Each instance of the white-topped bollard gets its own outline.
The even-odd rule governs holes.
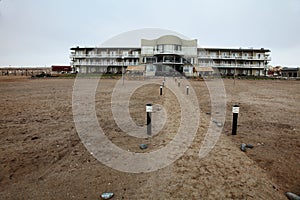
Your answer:
[[[147,135],[151,136],[152,133],[150,132],[152,132],[151,127],[152,129],[151,125],[152,127],[151,118],[152,108],[152,104],[148,103],[150,104],[146,104],[147,121]]]
[[[161,84],[160,87],[160,97],[162,94],[163,86]]]
[[[186,89],[186,94],[189,95],[189,86],[187,84]]]
[[[232,130],[232,135],[236,135],[237,133],[237,123],[239,111],[239,107],[238,105],[234,105],[232,108],[233,117]]]

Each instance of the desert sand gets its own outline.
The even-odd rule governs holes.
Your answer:
[[[198,153],[211,119],[210,98],[205,81],[193,80],[188,81],[196,92],[199,103],[201,120],[195,139],[184,155],[167,167],[148,173],[127,173],[118,171],[101,163],[85,148],[78,135],[75,127],[72,110],[72,94],[74,79],[37,79],[9,77],[0,77],[1,108],[0,127],[0,199],[99,199],[102,192],[114,192],[114,199],[286,199],[284,193],[288,191],[300,194],[300,126],[299,122],[300,112],[300,81],[278,80],[240,80],[224,79],[227,103],[226,120],[219,139],[215,147],[205,158],[200,159]],[[144,152],[153,151],[167,145],[180,125],[180,112],[177,100],[171,90],[165,89],[163,96],[159,97],[159,88],[156,84],[140,87],[131,97],[129,107],[131,115],[136,124],[143,126],[146,122],[145,103],[151,102],[162,105],[167,112],[168,119],[162,131],[151,139],[137,138],[127,135],[116,125],[111,110],[111,96],[117,79],[105,79],[100,82],[95,95],[96,110],[99,123],[110,140],[121,148],[131,152]],[[231,110],[232,104],[240,104],[238,124],[238,133],[235,137],[231,135],[232,114]],[[243,152],[239,149],[241,143],[253,144],[254,148]],[[148,143],[149,147],[145,151],[139,148],[140,143]]]

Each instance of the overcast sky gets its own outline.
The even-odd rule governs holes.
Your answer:
[[[133,0],[24,0],[0,0],[0,66],[18,65],[25,66],[31,65],[50,66],[54,64],[69,64],[69,48],[76,46],[99,46],[104,42],[112,37],[124,32],[146,28],[158,28],[172,30],[192,39],[197,39],[200,47],[242,47],[267,48],[271,50],[271,65],[294,66],[300,66],[300,0],[186,0],[182,1],[166,0],[153,0],[149,1]]]

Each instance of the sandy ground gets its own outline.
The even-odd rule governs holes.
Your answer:
[[[300,81],[254,80],[236,80],[235,85],[233,80],[224,80],[227,96],[227,114],[225,126],[216,146],[206,158],[200,160],[198,153],[209,123],[211,119],[209,94],[204,81],[192,81],[191,83],[197,94],[201,111],[201,122],[193,143],[183,156],[167,167],[153,172],[136,174],[121,172],[110,168],[102,164],[89,153],[81,142],[75,128],[72,111],[72,90],[75,79],[33,79],[0,77],[1,108],[0,127],[0,199],[100,199],[101,192],[114,192],[114,199],[287,199],[283,194],[287,191],[300,193],[299,181],[300,157],[300,126],[299,122],[300,110]],[[110,99],[116,80],[102,80],[95,97],[97,114],[101,126],[110,140],[123,149],[132,152],[154,151],[164,146],[171,140],[179,126],[180,113],[178,109],[178,102],[171,91],[165,89],[163,97],[159,97],[158,85],[147,85],[135,91],[130,101],[130,112],[134,121],[139,125],[143,125],[147,122],[143,107],[150,101],[163,105],[168,114],[168,121],[160,133],[150,140],[129,136],[120,130],[113,119],[110,104]],[[231,137],[231,106],[236,103],[240,104],[241,112],[239,116],[238,135]],[[254,148],[244,152],[240,151],[239,146],[242,142],[254,144]],[[140,143],[149,143],[149,147],[146,151],[138,149]]]

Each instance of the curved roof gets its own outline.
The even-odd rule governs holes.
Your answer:
[[[164,35],[156,39],[152,40],[142,39],[141,41],[141,45],[144,46],[154,46],[162,44],[166,44],[187,46],[197,47],[197,41],[196,39],[192,40],[188,40],[182,39],[177,36],[173,35]]]
[[[117,48],[123,47],[127,48],[128,47],[133,47],[137,48],[141,46],[141,39],[144,39],[153,40],[165,35],[172,35],[177,36],[184,39],[190,39],[182,34],[170,30],[158,28],[142,28],[144,29],[139,29],[125,32],[117,35],[109,39],[101,44],[100,47],[119,47]]]
[[[156,40],[156,44],[173,44],[182,45],[182,41],[179,37],[172,35],[165,35],[160,37]]]

